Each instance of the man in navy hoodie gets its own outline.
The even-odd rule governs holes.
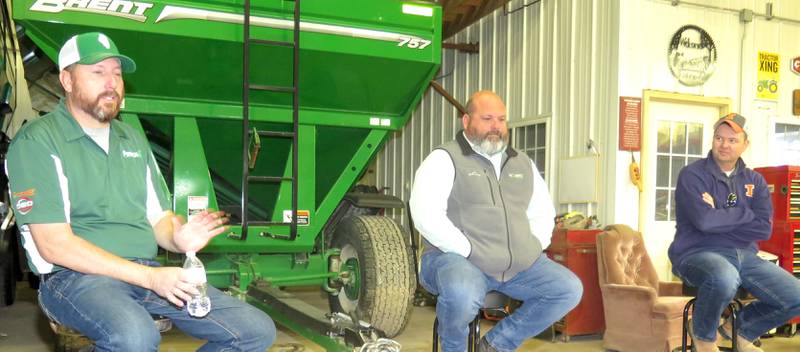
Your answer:
[[[721,314],[741,285],[758,300],[747,305],[739,315],[737,343],[740,352],[763,351],[751,343],[759,336],[800,314],[800,281],[777,265],[758,258],[756,241],[769,239],[771,232],[772,206],[768,188],[763,176],[747,168],[740,156],[749,145],[745,125],[746,119],[734,112],[721,118],[715,123],[712,148],[707,157],[691,164],[681,170],[676,186],[676,236],[669,249],[669,257],[673,266],[673,272],[698,290],[692,322],[693,337],[698,352],[719,351],[715,343],[717,331],[727,339],[731,334],[730,322],[719,324]]]

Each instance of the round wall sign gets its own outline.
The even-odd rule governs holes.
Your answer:
[[[668,62],[671,73],[683,84],[687,86],[697,86],[705,83],[714,71],[717,58],[717,52],[713,40],[707,32],[701,28],[695,25],[685,25],[678,30],[673,36],[670,42],[668,52]]]

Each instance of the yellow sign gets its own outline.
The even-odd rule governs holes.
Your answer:
[[[778,100],[779,75],[780,63],[779,54],[759,51],[758,54],[758,70],[756,92],[756,97],[760,99],[774,100]]]

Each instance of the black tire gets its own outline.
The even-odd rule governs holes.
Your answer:
[[[377,208],[357,207],[351,204],[348,208],[344,216],[345,217],[361,216],[370,215],[378,215],[381,209]]]
[[[405,231],[394,220],[381,216],[361,216],[345,217],[336,228],[332,241],[333,247],[342,249],[341,260],[342,269],[348,262],[357,264],[360,285],[345,285],[340,288],[338,295],[329,296],[331,310],[357,316],[358,319],[368,322],[378,329],[385,333],[387,337],[394,337],[404,329],[410,319],[414,291],[416,286],[410,249]]]

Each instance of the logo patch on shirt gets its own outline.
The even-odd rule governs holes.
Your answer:
[[[475,171],[472,171],[468,173],[467,176],[480,176],[478,177],[482,176],[481,174]]]
[[[746,190],[746,196],[749,197],[753,197],[754,184],[745,184],[744,186]]]
[[[36,190],[35,188],[31,188],[24,191],[12,193],[13,197],[33,197],[35,194]]]
[[[27,197],[20,197],[15,204],[15,209],[22,215],[29,213],[31,209],[32,209],[34,204],[33,200]]]
[[[139,152],[137,151],[127,151],[123,150],[122,152],[122,156],[125,158],[140,158],[141,156]]]
[[[524,178],[524,175],[520,173],[509,173],[508,176],[509,178],[520,179]]]

